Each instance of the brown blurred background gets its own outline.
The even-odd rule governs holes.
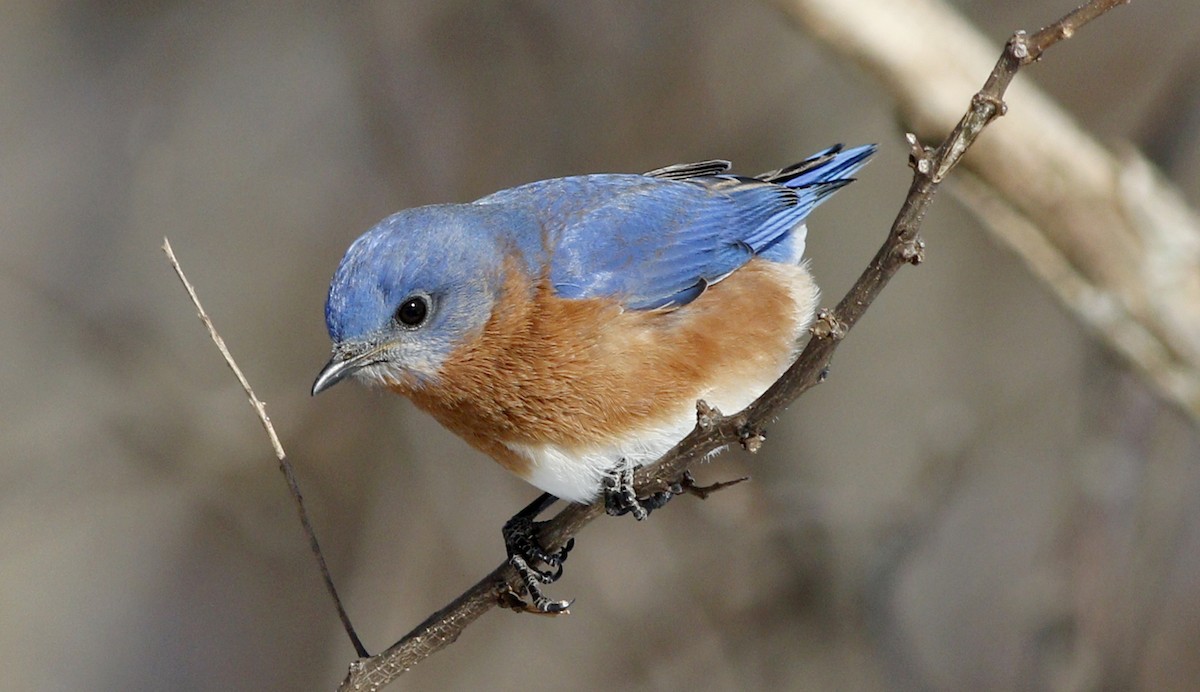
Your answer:
[[[347,244],[378,219],[403,206],[470,199],[524,181],[582,172],[633,171],[718,156],[751,173],[789,163],[833,142],[881,142],[877,159],[810,223],[810,256],[829,303],[843,293],[876,249],[907,188],[906,148],[887,102],[867,76],[835,59],[765,4],[752,2],[605,2],[103,3],[12,0],[0,8],[0,357],[0,688],[57,690],[332,690],[353,658],[315,571],[271,452],[243,397],[201,328],[158,247],[168,235],[222,333],[268,407],[299,474],[335,575],[368,648],[379,651],[501,561],[500,524],[536,493],[396,398],[348,385],[311,400],[307,388],[328,355],[321,310],[329,277]],[[926,224],[927,264],[903,271],[837,354],[830,380],[791,407],[758,457],[730,453],[699,470],[702,481],[750,473],[754,481],[701,502],[686,498],[646,523],[601,519],[584,533],[553,596],[577,598],[572,616],[555,620],[492,612],[401,682],[414,689],[1197,689],[1200,681],[1200,435],[1087,336],[952,197],[940,196]],[[1193,0],[1137,2],[1085,30],[1019,79],[1035,79],[1107,143],[1142,146],[1193,203],[1200,204],[1200,5]],[[957,1],[998,47],[1014,28],[1036,28],[1074,3]]]

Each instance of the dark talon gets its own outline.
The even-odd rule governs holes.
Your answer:
[[[643,498],[637,498],[634,486],[634,468],[623,461],[604,479],[603,490],[606,513],[611,516],[621,516],[625,514],[631,514],[639,521],[646,519],[651,512],[664,506],[675,496],[684,493],[684,486],[679,482],[673,483],[666,489]]]
[[[559,499],[548,493],[543,493],[535,501],[512,517],[502,528],[509,563],[518,574],[532,602],[525,607],[525,611],[546,614],[562,614],[568,612],[571,601],[552,601],[544,595],[540,585],[554,583],[562,576],[564,569],[563,564],[574,545],[574,538],[568,539],[561,549],[552,552],[545,549],[538,538],[539,529],[544,522],[534,522],[535,517]],[[545,569],[537,567],[536,562],[546,565]]]

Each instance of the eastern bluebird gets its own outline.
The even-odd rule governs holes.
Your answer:
[[[621,478],[621,509],[645,516],[627,486],[633,467],[656,460],[692,429],[699,398],[726,412],[740,411],[769,387],[792,362],[814,314],[818,290],[803,258],[808,213],[844,185],[875,151],[873,144],[845,150],[838,144],[791,166],[750,178],[729,174],[730,163],[716,160],[670,166],[643,174],[600,174],[551,179],[500,191],[468,204],[439,204],[401,211],[383,220],[351,245],[333,277],[324,313],[333,355],[312,386],[313,395],[352,375],[406,396],[450,430],[547,494],[516,517],[530,521],[557,498],[588,503]],[[534,582],[549,583],[559,576],[566,550],[548,554],[526,535],[514,538],[506,526],[506,544],[539,609],[555,611],[567,605],[543,599]],[[534,558],[559,569],[556,573],[529,568]]]

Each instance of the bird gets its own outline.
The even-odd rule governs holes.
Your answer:
[[[741,411],[775,382],[796,357],[816,311],[819,292],[804,255],[809,213],[852,179],[877,149],[871,144],[846,149],[838,143],[790,166],[753,176],[735,175],[725,159],[673,165],[640,174],[604,173],[548,179],[502,190],[466,204],[435,204],[403,210],[382,220],[350,245],[333,275],[324,309],[333,354],[312,385],[313,396],[349,377],[401,394],[478,450],[544,493],[505,525],[506,548],[538,611],[560,612],[570,603],[546,599],[538,586],[558,579],[572,542],[555,553],[541,549],[532,519],[557,499],[585,504],[604,494],[610,514],[630,512],[640,519],[671,496],[671,491],[640,499],[632,491],[632,470],[657,459],[693,429],[698,399],[726,412]]]

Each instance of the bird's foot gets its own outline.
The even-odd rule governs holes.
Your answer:
[[[619,516],[630,513],[639,521],[646,519],[651,511],[663,507],[674,497],[686,491],[680,482],[673,483],[665,489],[642,498],[638,498],[634,486],[634,472],[637,468],[623,460],[604,478],[603,491],[606,513],[611,516]]]
[[[538,536],[542,522],[533,521],[538,515],[558,499],[549,493],[544,494],[509,520],[502,529],[509,563],[517,572],[531,601],[524,610],[544,614],[566,614],[571,602],[550,600],[542,591],[541,586],[553,583],[563,575],[563,564],[574,545],[574,539],[569,539],[559,550],[553,551],[546,550]],[[546,567],[538,567],[539,562]]]

